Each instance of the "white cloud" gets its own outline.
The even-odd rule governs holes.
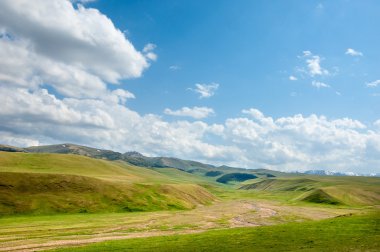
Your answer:
[[[294,81],[298,80],[298,78],[292,75],[290,77],[289,75],[289,80]]]
[[[311,76],[320,75],[327,75],[329,74],[328,70],[322,68],[320,64],[321,60],[320,56],[314,55],[307,59],[306,62],[308,67],[309,73]]]
[[[218,88],[219,88],[219,84],[217,83],[205,84],[201,84],[197,83],[196,85],[195,83],[195,88],[189,88],[189,90],[191,90],[197,93],[199,93],[199,98],[208,98],[213,96]]]
[[[110,19],[95,9],[85,7],[79,4],[75,9],[70,1],[60,0],[45,1],[41,0],[30,1],[26,0],[15,1],[9,0],[0,1],[0,27],[15,39],[9,40],[2,39],[3,46],[8,43],[8,59],[24,50],[23,57],[31,61],[41,62],[46,65],[40,67],[28,64],[29,70],[33,75],[39,72],[41,67],[50,68],[50,62],[55,67],[54,71],[66,72],[68,68],[76,78],[84,80],[88,78],[97,79],[98,85],[102,82],[117,83],[122,79],[140,77],[142,73],[149,65],[145,56],[136,50],[120,30],[115,27]],[[49,82],[44,78],[56,76],[49,76],[49,71],[45,70],[47,76],[38,81]],[[86,83],[94,82],[89,79]],[[5,70],[2,74],[8,74]]]
[[[346,55],[355,56],[363,56],[363,53],[355,50],[351,48],[348,48],[345,53]]]
[[[173,71],[176,71],[181,69],[181,67],[177,65],[173,65],[169,66],[169,69]]]
[[[260,110],[252,108],[241,111],[247,117],[229,118],[222,124],[207,124],[203,122],[176,121],[168,122],[155,115],[141,115],[117,103],[108,103],[101,100],[68,98],[60,99],[50,94],[46,90],[33,92],[20,88],[1,87],[0,98],[5,105],[0,109],[0,116],[2,123],[0,127],[0,136],[3,143],[21,145],[69,142],[122,151],[135,150],[150,155],[160,155],[199,160],[205,162],[255,168],[262,167],[281,170],[326,169],[343,171],[372,172],[380,167],[379,149],[376,143],[380,136],[380,130],[374,131],[359,121],[348,118],[328,119],[323,116],[311,115],[307,117],[297,115],[275,119],[264,115]],[[192,114],[196,109],[167,110],[167,112],[177,114],[186,113],[190,116],[203,117],[202,113]],[[379,127],[379,122],[375,122],[373,127]]]
[[[370,88],[380,86],[380,80],[376,80],[372,82],[366,84],[367,87],[372,87]]]
[[[338,169],[343,170],[352,167],[349,169],[365,169],[364,161],[365,157],[357,154],[365,152],[366,145],[368,140],[374,137],[370,131],[366,132],[360,132],[366,128],[361,122],[346,118],[334,120],[328,120],[326,117],[313,115],[306,117],[299,115],[275,119],[265,116],[259,111],[255,109],[245,110],[246,114],[250,111],[253,116],[253,120],[245,118],[235,118],[226,120],[225,135],[226,141],[230,141],[239,146],[246,155],[246,160],[253,160],[263,166],[270,168],[281,167],[291,169],[304,169],[315,168]],[[371,161],[379,163],[378,157]]]
[[[330,88],[331,86],[325,83],[313,80],[312,82],[312,86],[318,88],[318,89],[323,88]]]
[[[378,120],[376,120],[373,124],[376,128],[380,130],[380,119]]]
[[[197,119],[202,119],[210,116],[215,114],[214,110],[212,108],[204,107],[196,107],[196,106],[192,108],[186,107],[184,107],[178,110],[172,110],[168,108],[167,107],[164,111],[165,114],[169,115],[178,116],[191,117]]]
[[[304,59],[306,64],[306,69],[303,67],[296,67],[296,71],[300,72],[301,74],[304,73],[312,77],[318,76],[330,75],[330,72],[326,69],[324,69],[321,65],[321,61],[323,60],[319,55],[315,55],[310,51],[307,50],[302,52],[302,56],[296,56],[300,59]]]
[[[76,3],[83,3],[84,4],[97,1],[98,0],[70,0],[71,2]]]
[[[146,53],[152,51],[157,47],[156,45],[152,43],[149,43],[145,45],[143,49],[143,52]]]
[[[145,57],[153,61],[156,61],[158,57],[154,52],[153,54],[153,50],[157,47],[155,44],[149,43],[143,48],[143,52],[145,56]]]
[[[312,55],[311,51],[305,50],[307,51],[303,51],[303,56],[311,56]]]

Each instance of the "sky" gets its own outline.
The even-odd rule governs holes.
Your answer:
[[[150,156],[168,156],[194,160],[219,165],[228,165],[247,168],[265,168],[286,171],[299,171],[315,169],[364,173],[380,173],[380,14],[380,3],[376,0],[290,1],[229,1],[225,0],[207,1],[164,0],[160,1],[72,0],[2,0],[0,7],[0,143],[19,146],[72,143],[124,152],[134,150]]]

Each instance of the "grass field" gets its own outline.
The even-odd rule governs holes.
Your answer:
[[[0,152],[0,251],[35,251],[53,249],[60,251],[249,251],[295,251],[299,250],[314,251],[379,251],[379,225],[380,179],[364,177],[326,177],[307,175],[282,176],[276,172],[277,177],[261,177],[241,182],[216,183],[215,177],[168,168],[151,168],[137,167],[121,161],[110,161],[69,154],[25,153]]]
[[[245,199],[225,200],[216,202],[211,205],[199,206],[192,210],[119,213],[73,214],[63,214],[32,216],[28,215],[22,216],[11,216],[0,218],[0,247],[10,250],[32,251],[43,249],[69,246],[75,244],[85,244],[109,240],[116,240],[128,238],[183,234],[219,229],[242,227],[255,227],[282,224],[283,223],[325,219],[348,214],[357,214],[370,211],[370,209],[358,209],[320,206],[291,206],[272,201]]]
[[[248,228],[226,229],[195,234],[166,236],[112,241],[97,243],[81,247],[76,247],[74,251],[236,251],[238,247],[238,251],[377,251],[380,247],[380,215],[378,212],[366,215],[346,216],[327,220],[299,223],[291,223],[266,227]],[[73,248],[59,249],[53,251],[73,251]]]

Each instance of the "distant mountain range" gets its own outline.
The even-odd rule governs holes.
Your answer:
[[[367,176],[376,177],[380,177],[380,173],[376,173],[366,174],[350,172],[339,172],[324,170],[307,170],[309,171],[301,172],[301,173],[313,175],[330,176]]]
[[[109,160],[113,161],[117,160],[121,160],[137,166],[156,168],[174,168],[193,173],[201,173],[206,174],[207,172],[217,170],[227,172],[254,172],[259,175],[265,176],[270,175],[286,175],[286,173],[264,169],[250,169],[231,167],[223,165],[224,166],[216,166],[195,161],[187,160],[183,160],[178,158],[168,157],[147,157],[138,152],[134,151],[123,153],[113,151],[94,148],[68,143],[54,145],[38,146],[23,148],[0,144],[0,151],[15,152],[44,153],[76,154],[89,157]],[[313,175],[334,176],[380,176],[380,173],[372,174],[358,174],[351,172],[339,172],[320,170],[311,170],[303,172],[294,172]]]

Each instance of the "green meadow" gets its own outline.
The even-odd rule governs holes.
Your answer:
[[[135,166],[121,160],[112,161],[73,154],[0,152],[0,251],[36,251],[43,250],[66,251],[277,251],[375,251],[379,249],[379,227],[380,179],[369,177],[337,177],[296,174],[286,174],[264,170],[243,171],[232,168],[220,168],[224,172],[216,173],[213,167],[187,171],[173,168],[160,168]]]
[[[101,242],[77,248],[74,249],[77,251],[189,251],[235,251],[238,249],[240,251],[378,251],[380,244],[380,213],[372,213],[367,215],[347,216],[320,221],[297,223],[290,223],[271,226],[252,228],[241,228],[217,230],[196,234],[165,236]],[[72,251],[73,247],[64,249],[58,249],[53,251]]]

